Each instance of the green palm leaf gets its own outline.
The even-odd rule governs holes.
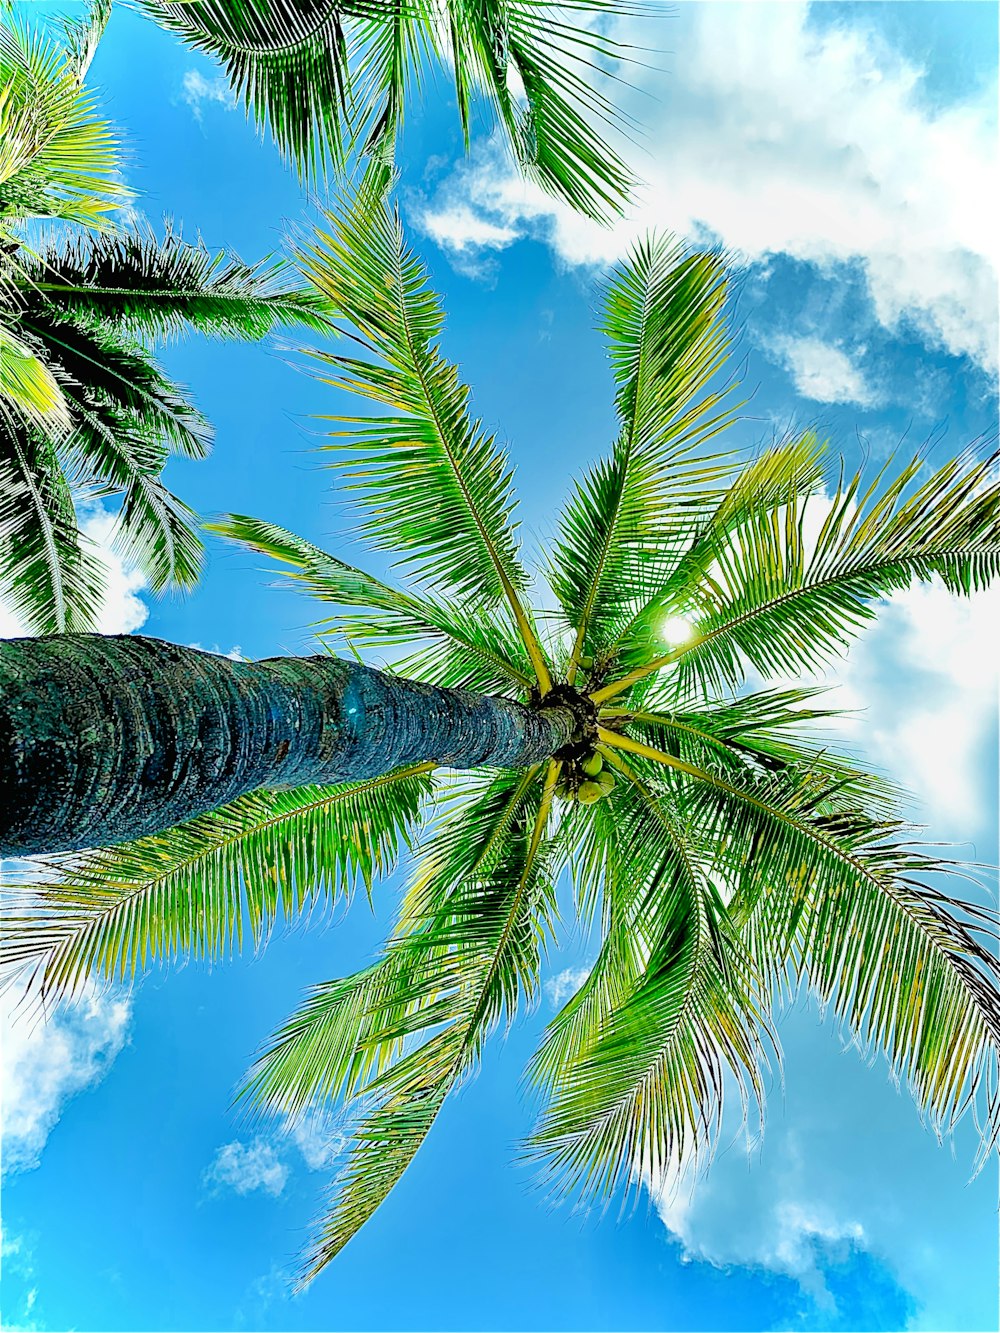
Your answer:
[[[672,794],[690,826],[715,849],[714,870],[735,892],[727,914],[740,927],[759,975],[780,990],[787,982],[786,964],[791,961],[862,1040],[884,1052],[937,1123],[949,1123],[985,1087],[989,1143],[1000,1133],[997,1080],[1000,1075],[1000,1007],[996,984],[1000,967],[987,942],[995,937],[989,915],[975,905],[928,888],[918,876],[955,868],[899,840],[903,827],[866,810],[865,786],[792,771],[724,778],[664,755],[657,759],[637,743],[618,736],[615,745],[635,753],[634,763],[649,784]]]
[[[358,608],[363,614],[340,614],[319,623],[323,634],[342,637],[349,645],[387,648],[433,640],[435,645],[396,667],[397,671],[440,685],[506,693],[514,685],[526,688],[531,684],[530,667],[516,633],[496,619],[485,622],[444,602],[395,589],[334,557],[280,527],[242,515],[227,515],[222,521],[207,525],[213,531],[296,568],[292,576],[319,600],[348,608]]]
[[[606,287],[602,326],[609,339],[622,431],[611,458],[595,466],[578,485],[562,520],[550,582],[577,636],[568,676],[572,683],[584,648],[598,647],[608,622],[646,586],[650,561],[661,564],[665,553],[664,531],[669,523],[679,532],[678,515],[690,525],[708,497],[714,503],[733,468],[733,455],[706,458],[702,446],[729,418],[720,409],[727,390],[708,393],[706,385],[726,361],[727,339],[719,317],[726,295],[725,269],[719,256],[691,253],[665,237],[640,242]]]
[[[7,23],[0,27],[0,196],[3,202],[0,212],[11,218],[51,217],[97,229],[108,226],[107,214],[127,203],[133,195],[119,180],[119,144],[109,125],[98,117],[95,99],[79,86],[80,52],[68,53],[41,35]]]
[[[154,959],[182,956],[221,958],[242,944],[245,929],[258,946],[282,912],[288,919],[335,892],[349,893],[360,878],[370,890],[375,875],[388,872],[417,827],[422,802],[430,793],[429,765],[420,765],[360,784],[256,792],[160,835],[63,860],[55,879],[34,889],[30,915],[8,914],[3,923],[3,958],[6,965],[33,965],[32,981],[46,994],[71,993],[91,975],[125,980]]]
[[[44,634],[86,629],[92,624],[104,591],[104,564],[89,550],[92,545],[79,531],[73,498],[50,440],[38,434],[0,423],[0,592],[13,613],[31,633]]]
[[[15,414],[27,423],[57,432],[68,428],[70,418],[64,396],[56,378],[38,355],[9,329],[0,325],[0,418],[8,419]]]
[[[996,458],[950,460],[908,496],[907,489],[922,468],[922,459],[914,459],[880,493],[877,488],[886,468],[863,490],[861,472],[837,488],[815,541],[808,540],[805,523],[809,500],[790,496],[783,513],[765,510],[747,515],[746,520],[716,543],[712,576],[688,590],[696,632],[689,643],[672,652],[649,658],[649,628],[638,622],[620,652],[621,663],[633,670],[594,694],[597,701],[610,699],[674,661],[682,677],[698,676],[710,690],[733,688],[743,674],[743,659],[762,674],[813,671],[842,649],[875,615],[874,600],[918,580],[939,576],[950,591],[967,594],[986,585],[1000,568],[1000,487],[992,478]]]
[[[290,264],[281,259],[264,259],[251,266],[222,252],[213,254],[202,245],[188,245],[168,230],[163,240],[139,231],[73,239],[61,245],[48,245],[24,261],[24,280],[51,306],[63,314],[100,321],[105,326],[159,338],[194,330],[206,334],[260,340],[278,324],[303,327],[318,332],[332,331],[325,299],[293,280]]]
[[[538,986],[540,944],[552,906],[552,882],[544,836],[555,778],[555,764],[542,784],[533,770],[522,776],[500,775],[462,805],[428,850],[399,927],[381,963],[353,977],[318,988],[258,1062],[246,1089],[254,1104],[295,1114],[343,1091],[368,1108],[354,1132],[355,1144],[337,1186],[333,1209],[324,1221],[304,1275],[307,1281],[340,1250],[380,1204],[420,1147],[449,1091],[476,1060],[488,1031]]]
[[[460,602],[473,601],[484,610],[505,600],[516,622],[543,690],[549,686],[548,670],[521,596],[528,579],[518,559],[510,469],[495,441],[467,412],[468,391],[437,347],[444,321],[440,303],[428,287],[426,269],[406,246],[399,221],[379,200],[362,192],[340,218],[330,218],[334,230],[300,258],[313,284],[355,325],[382,363],[316,352],[331,381],[386,406],[393,414],[345,418],[347,440],[328,447],[344,456],[340,468],[367,515],[362,531],[375,547],[400,552],[399,562],[419,581],[432,584]]]
[[[624,1182],[663,1181],[672,1167],[711,1146],[721,1118],[725,1068],[732,1072],[745,1099],[748,1085],[761,1098],[760,1070],[763,1052],[753,970],[728,925],[725,909],[710,876],[711,847],[693,839],[671,801],[647,786],[623,764],[629,787],[614,794],[613,815],[624,856],[614,855],[614,841],[606,841],[605,892],[613,911],[601,953],[583,986],[553,1022],[531,1070],[550,1096],[549,1106],[528,1145],[532,1156],[541,1156],[563,1187],[609,1196]]]
[[[623,117],[593,83],[623,52],[615,43],[590,27],[574,27],[549,0],[449,0],[441,14],[424,3],[327,0],[142,0],[147,13],[196,48],[220,60],[230,82],[259,127],[269,125],[277,145],[309,182],[324,178],[329,163],[339,171],[358,144],[377,170],[391,163],[407,100],[419,91],[431,64],[451,63],[460,120],[468,144],[473,103],[481,93],[521,170],[552,194],[597,219],[619,212],[634,181],[628,169],[595,129],[592,122],[623,123]],[[596,0],[569,6],[571,12],[586,17],[625,11],[621,3]],[[511,93],[511,75],[521,82],[522,95]]]

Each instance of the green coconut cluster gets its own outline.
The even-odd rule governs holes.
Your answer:
[[[555,791],[556,796],[565,801],[577,801],[586,805],[593,804],[610,794],[615,785],[614,775],[604,768],[602,756],[594,749],[578,758],[564,763]]]

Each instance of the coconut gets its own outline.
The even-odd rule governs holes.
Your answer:
[[[596,779],[597,784],[601,789],[604,795],[608,795],[616,785],[616,781],[614,776],[609,770],[605,770],[600,773]]]
[[[578,798],[580,802],[586,805],[592,804],[603,798],[604,793],[599,784],[595,781],[585,781],[580,786],[578,790]]]
[[[603,768],[603,761],[601,756],[597,753],[593,753],[583,760],[581,764],[582,771],[589,777],[596,778]]]

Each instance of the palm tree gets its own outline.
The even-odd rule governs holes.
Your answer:
[[[328,329],[322,297],[302,289],[283,261],[268,259],[254,265],[186,243],[168,231],[162,241],[142,229],[108,231],[107,211],[131,197],[116,181],[116,143],[78,82],[96,33],[94,23],[70,30],[67,48],[12,28],[0,28],[0,284],[0,592],[34,632],[91,629],[100,602],[104,568],[80,534],[74,495],[121,496],[117,533],[120,549],[143,570],[155,590],[192,586],[199,572],[201,549],[191,511],[166,488],[161,475],[171,451],[203,457],[210,442],[210,427],[181,388],[165,375],[150,354],[149,341],[193,329],[211,335],[260,339],[279,323]],[[22,226],[38,216],[104,229],[45,243],[29,243]]]
[[[546,0],[447,0],[443,7],[420,0],[255,0],[142,0],[143,9],[189,44],[221,61],[230,81],[259,126],[269,125],[276,144],[307,180],[321,179],[329,162],[339,171],[358,150],[377,169],[392,163],[408,96],[420,90],[434,65],[450,64],[461,129],[468,148],[477,92],[484,101],[507,148],[527,178],[590,217],[605,218],[621,211],[633,183],[629,169],[593,128],[594,120],[628,127],[625,115],[594,85],[625,55],[619,45],[585,22],[638,11],[624,0],[573,0],[569,5]],[[580,27],[566,21],[566,13],[583,22]]]
[[[577,482],[541,568],[555,605],[532,611],[507,457],[469,410],[468,391],[438,348],[444,313],[394,216],[362,198],[301,259],[310,277],[355,329],[352,352],[319,352],[319,375],[380,405],[344,419],[331,456],[360,504],[369,541],[396,554],[409,586],[381,582],[275,525],[234,514],[218,530],[280,562],[333,613],[321,632],[399,658],[390,672],[331,656],[237,664],[149,640],[70,637],[0,644],[4,798],[0,851],[70,845],[75,829],[127,837],[140,807],[149,832],[128,843],[73,855],[4,922],[4,958],[46,996],[71,993],[89,977],[127,979],[155,958],[223,956],[247,934],[259,945],[274,923],[389,872],[402,845],[416,852],[410,883],[380,957],[356,974],[317,985],[261,1052],[240,1094],[249,1112],[297,1117],[343,1099],[358,1111],[352,1148],[302,1274],[314,1276],[373,1214],[418,1150],[448,1094],[476,1067],[488,1035],[536,996],[544,948],[558,928],[556,881],[568,867],[581,922],[599,927],[600,951],[586,981],[551,1022],[529,1072],[547,1103],[527,1150],[563,1188],[603,1197],[711,1150],[728,1076],[757,1099],[774,1034],[770,1014],[788,988],[804,981],[865,1046],[882,1052],[935,1128],[950,1127],[970,1104],[984,1112],[984,1149],[999,1133],[1000,973],[987,911],[927,881],[954,867],[912,840],[898,813],[898,791],[817,740],[815,691],[753,682],[818,667],[875,618],[878,597],[932,576],[960,595],[983,586],[1000,566],[1000,493],[987,459],[955,458],[921,481],[919,460],[870,480],[837,478],[810,432],[746,457],[714,443],[734,419],[733,385],[719,384],[728,350],[723,259],[656,239],[641,243],[609,279],[602,302],[621,429],[612,450]],[[167,830],[174,784],[192,817]]]

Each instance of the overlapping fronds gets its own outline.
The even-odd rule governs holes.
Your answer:
[[[70,414],[71,432],[52,441],[51,457],[58,459],[69,481],[97,495],[119,495],[123,498],[114,536],[120,549],[144,571],[155,589],[193,586],[199,573],[202,545],[193,527],[194,514],[166,488],[160,476],[172,448],[194,457],[204,456],[208,441],[208,425],[179,388],[166,378],[147,354],[125,336],[104,325],[59,316],[43,302],[36,308],[22,311],[19,325],[57,377]],[[16,423],[0,424],[0,432],[12,442],[19,433]],[[46,614],[43,601],[39,603],[39,614]]]
[[[255,792],[161,834],[63,860],[51,882],[32,887],[30,910],[9,912],[2,920],[3,961],[6,966],[31,965],[33,984],[46,994],[71,993],[92,975],[127,980],[151,961],[175,956],[222,957],[242,944],[245,930],[258,945],[281,912],[288,919],[325,897],[349,892],[359,879],[370,888],[375,878],[390,871],[401,847],[411,840],[431,789],[428,763],[360,783]]]
[[[381,415],[340,418],[348,427],[341,442],[327,447],[339,455],[338,466],[366,515],[362,531],[377,548],[394,550],[411,576],[483,614],[504,601],[516,623],[543,691],[550,685],[547,665],[522,597],[528,579],[518,559],[511,469],[496,441],[468,411],[468,390],[439,349],[444,316],[437,296],[429,289],[425,266],[406,245],[399,220],[380,199],[363,191],[337,216],[329,215],[332,230],[300,257],[309,278],[357,328],[379,361],[318,352],[323,377],[387,408]]]
[[[509,693],[513,686],[523,689],[531,684],[531,667],[516,632],[496,614],[487,621],[446,602],[394,588],[345,563],[278,526],[241,515],[228,515],[209,529],[295,568],[289,576],[297,580],[318,600],[338,605],[343,610],[319,623],[321,632],[362,648],[389,649],[431,641],[416,656],[396,665],[397,671],[438,685],[476,689],[483,692]]]
[[[706,456],[703,445],[732,418],[723,405],[726,387],[709,392],[706,386],[724,363],[729,343],[721,316],[726,294],[726,271],[719,255],[690,252],[665,237],[641,241],[609,282],[605,294],[602,327],[609,340],[621,433],[611,457],[592,468],[579,483],[561,520],[549,581],[577,637],[568,678],[574,681],[580,656],[600,650],[618,616],[648,593],[650,575],[657,576],[671,545],[676,545],[704,511],[717,505],[735,469],[736,455]]]
[[[95,97],[80,87],[80,51],[65,51],[38,32],[30,32],[7,19],[0,30],[0,213],[18,220],[34,217],[56,218],[98,229],[108,226],[108,215],[133,197],[120,179],[118,141],[110,126],[98,116]]]
[[[209,446],[210,428],[184,390],[164,374],[148,351],[147,340],[187,331],[257,340],[279,325],[292,324],[314,332],[332,329],[326,298],[294,278],[286,261],[268,260],[252,266],[180,240],[168,232],[163,241],[136,231],[52,243],[20,258],[12,293],[11,327],[0,329],[0,408],[0,449],[13,458],[15,438],[38,436],[29,456],[45,456],[64,471],[58,495],[68,486],[93,496],[121,498],[114,539],[120,551],[143,571],[154,590],[192,587],[199,575],[202,549],[191,510],[168,490],[161,477],[170,451],[203,458]],[[1,558],[10,577],[22,585],[18,592],[32,630],[93,627],[84,610],[98,600],[79,601],[73,616],[52,597],[53,583],[34,577],[26,559],[19,574],[18,546],[6,542]],[[46,550],[65,549],[82,573],[92,567],[81,556],[81,538],[71,534],[72,506],[55,511],[57,490],[41,474],[33,480],[36,500],[51,499],[46,524],[66,540]],[[29,526],[40,511],[27,505],[30,492],[20,488],[6,497],[12,519],[19,495],[23,508],[16,522]],[[8,344],[19,354],[7,357]]]
[[[69,426],[69,411],[58,381],[43,360],[30,349],[11,329],[0,326],[0,421],[18,418],[35,426],[59,433]]]
[[[327,162],[341,167],[350,137],[348,43],[345,23],[355,6],[333,0],[181,0],[142,0],[143,8],[160,24],[177,33],[186,43],[220,61],[236,95],[242,99],[259,129],[268,125],[277,144],[309,181],[324,176]],[[370,8],[376,13],[381,6],[374,0]]]
[[[648,561],[645,584],[632,607],[625,609],[619,621],[602,639],[600,650],[609,671],[623,643],[638,654],[641,643],[650,658],[662,651],[662,626],[669,616],[690,613],[699,587],[712,569],[720,543],[749,519],[781,511],[790,502],[814,495],[823,483],[826,445],[812,430],[773,444],[741,466],[708,513],[692,510],[679,514],[675,506],[668,516],[670,540],[662,540],[653,547],[659,554]]]
[[[995,480],[996,456],[977,459],[972,455],[950,460],[917,487],[912,486],[925,464],[917,457],[887,482],[884,469],[865,487],[861,471],[838,486],[830,502],[792,495],[781,508],[749,512],[735,529],[717,534],[711,567],[687,590],[694,631],[690,641],[671,653],[650,657],[648,628],[638,625],[619,651],[619,661],[631,670],[595,695],[600,701],[624,692],[629,686],[674,661],[681,679],[697,677],[701,687],[719,692],[738,685],[748,661],[763,676],[815,670],[842,651],[859,629],[874,620],[876,599],[920,579],[939,577],[950,591],[967,594],[986,585],[1000,568],[1000,487]],[[815,518],[817,531],[811,534],[808,525]]]
[[[610,1199],[621,1184],[663,1180],[671,1167],[711,1146],[722,1115],[724,1070],[731,1071],[745,1098],[748,1086],[761,1097],[760,1069],[764,1056],[754,974],[745,951],[734,936],[711,875],[712,847],[692,834],[681,805],[653,790],[623,764],[624,789],[616,789],[612,804],[617,836],[604,840],[604,894],[609,907],[608,927],[600,953],[586,981],[552,1023],[531,1071],[549,1095],[546,1111],[528,1146],[564,1187]]]
[[[597,122],[625,124],[611,100],[595,85],[624,53],[586,20],[631,8],[614,0],[579,0],[558,7],[546,0],[449,0],[440,8],[410,0],[142,0],[147,13],[196,48],[220,60],[230,82],[259,127],[268,126],[278,146],[309,182],[323,178],[331,165],[340,170],[358,148],[378,167],[391,163],[407,100],[420,89],[432,65],[451,63],[460,120],[468,144],[473,108],[481,93],[520,168],[545,189],[595,219],[620,212],[633,182],[630,171],[594,127]],[[519,80],[522,92],[512,92],[512,81]],[[567,22],[567,13],[582,23]]]
[[[304,328],[326,333],[332,329],[326,300],[318,293],[303,286],[286,260],[270,257],[250,266],[222,251],[213,253],[203,245],[188,244],[168,230],[162,240],[149,231],[132,230],[103,236],[80,238],[39,248],[23,261],[24,281],[52,307],[75,318],[92,318],[107,326],[159,338],[195,331],[250,340],[264,338],[277,324]]]
[[[499,775],[446,822],[426,855],[400,925],[380,963],[354,977],[316,990],[305,1008],[281,1030],[252,1073],[247,1092],[255,1104],[294,1114],[342,1090],[358,1098],[362,1111],[349,1158],[337,1183],[332,1210],[323,1222],[303,1275],[307,1279],[333,1258],[382,1201],[419,1148],[448,1092],[478,1057],[484,1039],[506,1011],[509,1018],[538,985],[541,945],[553,905],[553,883],[545,837],[557,767],[550,763],[543,782],[537,773]]]
[[[12,613],[34,633],[55,633],[91,627],[104,590],[104,566],[90,551],[90,543],[80,534],[73,498],[52,444],[46,437],[20,429],[16,423],[0,423],[0,591]]]
[[[867,779],[830,776],[817,769],[719,775],[618,736],[615,745],[631,751],[627,761],[683,808],[687,827],[713,849],[713,870],[734,892],[726,913],[739,931],[767,992],[782,992],[789,983],[789,967],[808,980],[866,1046],[882,1050],[936,1124],[950,1125],[970,1103],[985,1114],[987,1143],[1000,1134],[1000,1102],[997,1095],[1000,1021],[994,916],[980,906],[929,887],[927,875],[957,868],[905,842],[906,827],[885,817]]]

